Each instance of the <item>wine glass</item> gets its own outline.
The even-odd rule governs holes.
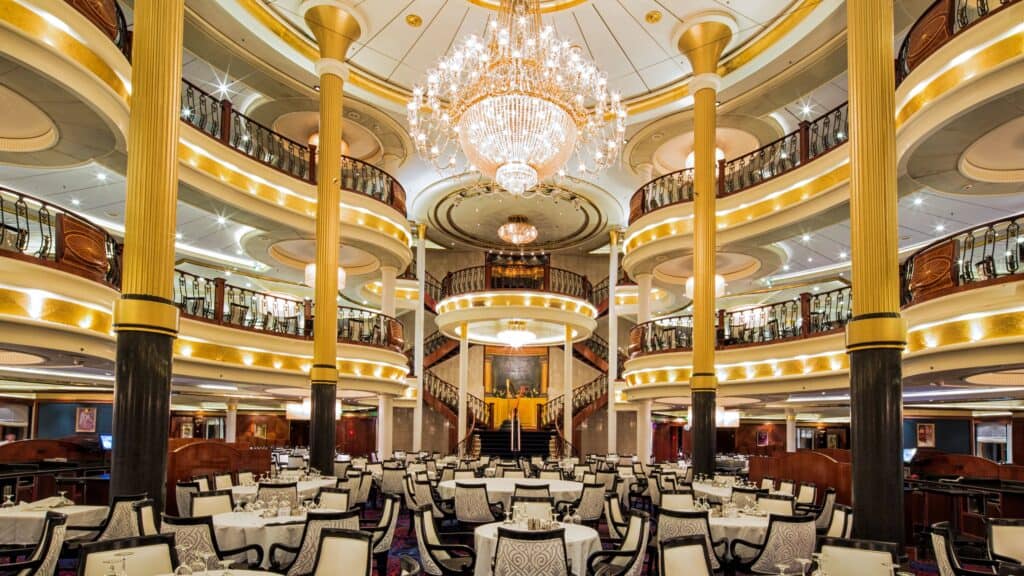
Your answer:
[[[173,572],[174,576],[192,576],[193,572],[187,563],[180,563],[178,567]]]
[[[104,573],[105,576],[118,576],[118,566],[121,560],[114,558],[106,560],[102,561],[105,566]]]
[[[233,576],[230,570],[231,565],[233,561],[229,559],[227,560],[218,560],[222,571],[222,576]]]
[[[789,563],[785,562],[781,562],[774,565],[778,570],[778,576],[786,576],[785,570],[789,567]]]
[[[199,553],[200,558],[201,558],[204,565],[204,574],[208,573],[211,562],[210,561],[211,558],[216,558],[216,555],[211,551],[207,550]],[[217,560],[219,561],[219,557]]]
[[[801,570],[800,572],[801,576],[806,576],[808,566],[812,563],[811,559],[805,558],[796,558],[795,561],[800,564]]]
[[[1,508],[10,508],[15,506],[13,499],[13,494],[8,493],[4,495],[4,501]]]
[[[69,502],[66,496],[68,491],[62,490],[58,492],[59,499],[58,506],[68,506]]]
[[[135,553],[131,551],[122,551],[113,555],[119,560],[119,565],[118,576],[128,576],[127,565],[127,558],[133,555]]]

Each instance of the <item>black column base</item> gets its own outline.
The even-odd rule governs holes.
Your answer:
[[[692,460],[695,475],[700,474],[713,475],[715,471],[716,441],[716,404],[717,392],[713,390],[692,390],[692,419],[690,423],[693,449]]]
[[[336,451],[336,408],[337,388],[336,384],[328,384],[314,383],[311,387],[310,444],[310,466],[317,469],[326,475],[332,475]]]
[[[852,464],[853,537],[904,544],[904,504],[902,445],[902,376],[901,353],[899,349],[878,348],[850,352]]]
[[[154,500],[158,511],[164,510],[166,487],[173,347],[173,336],[139,331],[119,331],[117,336],[116,375],[113,412],[113,439],[110,496],[145,494]]]

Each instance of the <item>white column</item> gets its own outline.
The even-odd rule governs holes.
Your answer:
[[[426,255],[425,225],[417,225],[418,239],[416,257],[416,275],[418,282],[418,300],[416,304],[415,313],[414,342],[414,371],[417,378],[416,385],[417,389],[416,402],[414,409],[413,438],[413,452],[422,451],[423,419],[423,389],[425,322],[426,285],[425,261]]]
[[[638,274],[636,278],[638,290],[637,323],[643,323],[649,321],[651,316],[650,307],[650,297],[651,293],[653,276],[649,273]]]
[[[394,317],[396,308],[395,295],[397,273],[397,269],[392,266],[385,266],[381,268],[382,283],[381,306],[383,314]]]
[[[650,463],[652,448],[652,433],[651,400],[647,399],[639,402],[637,416],[637,454],[645,465]]]
[[[458,404],[457,427],[456,441],[460,443],[467,431],[468,416],[467,401],[469,373],[469,354],[468,323],[462,323],[460,330],[459,367],[458,390]],[[460,447],[460,456],[464,455],[465,449],[465,444]]]
[[[641,163],[636,166],[635,171],[640,178],[643,184],[645,184],[653,179],[653,172],[654,166],[650,163]]]
[[[393,442],[392,444],[394,419],[393,418],[393,400],[391,396],[381,394],[378,399],[377,446],[378,455],[381,460],[385,460],[391,457],[393,450]]]
[[[611,454],[617,453],[617,413],[615,403],[615,388],[619,370],[618,347],[618,315],[616,303],[618,268],[618,230],[613,230],[610,235],[609,254],[608,322],[608,360],[607,423],[607,452]]]
[[[227,405],[227,410],[225,420],[225,442],[232,443],[237,441],[237,402],[229,402]]]
[[[563,368],[563,415],[562,434],[566,442],[572,443],[573,437],[573,350],[572,329],[566,325],[565,330]],[[580,458],[584,455],[579,454]]]
[[[786,422],[786,452],[797,452],[797,446],[796,412],[791,408],[786,408],[785,412]]]

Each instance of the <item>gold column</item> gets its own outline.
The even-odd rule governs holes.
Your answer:
[[[694,75],[689,85],[694,95],[694,289],[693,316],[693,371],[690,384],[694,419],[692,424],[695,472],[702,474],[713,474],[715,451],[715,393],[717,386],[714,357],[716,341],[715,327],[716,215],[716,102],[720,79],[717,71],[720,56],[731,40],[736,26],[731,16],[724,13],[711,12],[698,15],[686,24],[678,39],[678,47],[691,63]]]
[[[854,537],[903,542],[903,515],[889,512],[903,509],[902,418],[902,377],[901,354],[905,345],[906,323],[900,316],[897,211],[897,175],[895,145],[895,84],[893,72],[893,2],[886,0],[859,0],[847,3],[850,118],[849,122],[851,169],[850,199],[853,317],[847,327],[846,337],[850,363],[852,479],[854,513],[858,519],[854,526]]]
[[[162,510],[166,470],[174,338],[178,331],[178,310],[173,301],[176,213],[178,182],[178,147],[184,8],[184,0],[137,3],[135,7],[131,105],[128,138],[124,251],[120,299],[114,304],[114,328],[117,332],[116,371],[113,418],[114,447],[112,455],[111,496],[148,492]]]
[[[316,261],[314,337],[314,357],[310,375],[313,407],[311,417],[311,465],[328,473],[333,469],[335,432],[335,407],[338,372],[336,363],[337,337],[337,307],[338,289],[340,197],[343,117],[343,88],[348,72],[345,62],[347,51],[352,43],[360,37],[361,29],[357,19],[338,2],[327,0],[306,0],[301,7],[306,23],[318,41],[320,57],[315,66],[320,80],[320,112],[316,231]]]

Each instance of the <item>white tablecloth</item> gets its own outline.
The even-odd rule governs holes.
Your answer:
[[[297,489],[300,499],[307,499],[315,497],[321,488],[328,487],[335,487],[337,483],[337,479],[333,477],[324,477],[318,480],[302,481],[297,482]],[[232,491],[233,497],[236,502],[246,502],[255,501],[258,490],[258,485],[250,485],[248,486],[233,486]]]
[[[566,548],[568,557],[571,561],[571,570],[574,575],[586,574],[586,561],[591,553],[601,550],[600,536],[594,529],[581,525],[569,524],[561,526],[565,527]],[[475,549],[476,555],[475,576],[491,576],[491,563],[496,552],[497,540],[497,527],[504,525],[500,522],[495,522],[478,527],[475,531]]]
[[[61,507],[53,507],[60,501],[60,497],[52,497],[25,505],[0,509],[0,545],[35,545],[41,537],[47,511],[51,510],[68,515],[67,525],[84,526],[93,526],[102,522],[108,514],[108,507],[77,505]],[[68,537],[80,534],[77,532],[71,532]]]
[[[489,499],[492,503],[501,502],[508,509],[516,484],[535,486],[548,485],[551,495],[556,502],[564,500],[574,500],[580,497],[582,490],[582,484],[577,482],[531,478],[527,479],[507,478],[486,478],[484,479],[460,480],[450,480],[439,483],[438,487],[441,499],[450,499],[455,497],[456,483],[475,484],[486,484]]]
[[[305,516],[295,516],[263,518],[254,513],[246,512],[214,514],[213,521],[218,544],[221,549],[232,549],[251,544],[259,545],[263,551],[263,567],[270,567],[269,551],[272,544],[279,543],[294,547],[299,545],[305,522]],[[250,552],[248,562],[255,562],[255,554]]]
[[[269,575],[273,576],[278,575],[278,573],[265,571],[249,570],[231,569],[229,573],[233,576],[258,576]],[[222,570],[210,570],[204,573],[208,576],[223,576],[226,572]],[[159,575],[162,576],[174,576],[171,574]]]
[[[735,518],[713,517],[709,519],[713,540],[726,538],[730,547],[732,540],[739,539],[754,543],[761,543],[766,535],[768,524],[767,516],[761,517],[739,515]],[[745,552],[751,550],[741,546],[741,550]],[[743,559],[749,561],[749,557]]]
[[[695,482],[691,485],[696,496],[700,497],[702,496],[716,502],[727,502],[731,500],[732,491],[732,487],[721,487],[706,483],[699,483]]]

